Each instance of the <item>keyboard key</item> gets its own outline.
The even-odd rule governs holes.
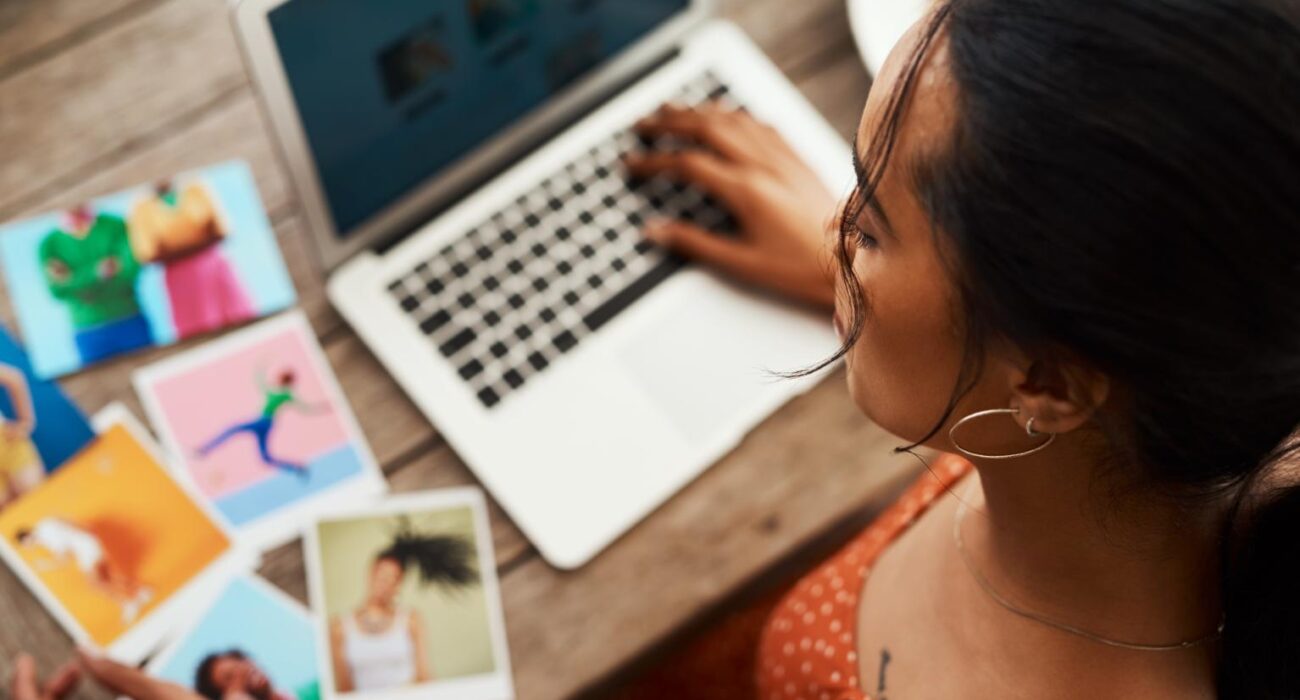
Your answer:
[[[577,340],[571,331],[564,331],[555,337],[553,343],[556,348],[562,353],[566,352],[573,348],[577,344]]]
[[[401,306],[407,313],[415,311],[420,305],[419,300],[412,296],[406,296],[401,299]]]
[[[507,346],[503,343],[499,341],[492,343],[489,349],[493,356],[499,359],[507,355],[509,351]]]
[[[484,369],[482,363],[476,359],[472,359],[459,369],[459,373],[462,378],[467,380],[481,373]]]
[[[451,317],[449,313],[445,310],[440,309],[437,312],[420,322],[420,327],[423,332],[428,335],[433,333],[450,321]]]
[[[453,336],[439,348],[440,352],[445,356],[450,358],[466,347],[476,339],[477,335],[472,329],[466,328]]]
[[[549,363],[545,356],[539,352],[535,351],[528,356],[529,363],[535,370],[540,371],[546,368]]]
[[[524,384],[524,378],[518,371],[511,369],[504,373],[502,378],[512,389],[516,389]]]
[[[481,403],[483,403],[485,407],[491,408],[500,402],[500,396],[491,387],[480,390],[477,395]]]

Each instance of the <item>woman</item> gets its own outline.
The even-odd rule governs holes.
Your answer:
[[[478,575],[471,562],[472,551],[469,543],[457,537],[418,534],[403,525],[392,541],[371,562],[366,599],[355,611],[332,618],[330,624],[331,656],[336,690],[342,692],[391,689],[426,683],[434,679],[428,662],[427,641],[423,623],[415,610],[400,606],[398,598],[403,580],[413,566],[422,586],[437,584],[449,589],[457,589],[478,581]]]
[[[172,181],[164,180],[156,185],[152,194],[133,205],[128,222],[131,249],[141,265],[160,262],[173,325],[178,339],[185,339],[257,317],[253,304],[221,246],[229,232],[207,187],[192,182],[178,191]]]
[[[36,425],[36,420],[32,396],[24,374],[17,368],[0,363],[0,390],[6,394],[14,414],[12,419],[6,416],[0,416],[0,508],[14,501],[40,484],[46,476],[43,463],[31,437]]]
[[[765,698],[1270,698],[1299,696],[1295,534],[1300,526],[1300,492],[1290,471],[1300,410],[1300,36],[1283,0],[947,0],[910,31],[891,56],[870,94],[856,140],[858,184],[828,245],[819,231],[831,199],[774,133],[741,114],[666,109],[641,125],[646,131],[694,137],[701,149],[633,158],[628,166],[639,175],[667,174],[696,182],[728,202],[744,227],[741,239],[720,239],[680,221],[659,223],[649,236],[748,280],[815,302],[834,303],[851,396],[869,418],[910,444],[965,456],[936,458],[914,488],[863,535],[798,585],[774,611],[761,642],[757,681]]]
[[[327,403],[312,404],[302,401],[295,392],[295,373],[291,368],[279,372],[275,385],[270,383],[264,378],[265,372],[259,372],[255,378],[259,391],[263,396],[263,405],[259,415],[254,419],[239,422],[221,432],[198,449],[197,456],[202,459],[219,448],[232,438],[245,432],[255,439],[259,456],[265,466],[293,474],[304,479],[309,477],[309,465],[278,458],[271,454],[269,442],[277,416],[282,408],[291,407],[307,415],[319,415],[331,410]]]

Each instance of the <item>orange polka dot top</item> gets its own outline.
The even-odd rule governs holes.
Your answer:
[[[881,554],[939,495],[974,468],[970,463],[952,454],[936,458],[930,468],[905,493],[847,546],[799,582],[774,609],[763,632],[758,651],[757,678],[760,700],[867,700],[871,697],[858,676],[857,627],[859,597],[871,568]]]

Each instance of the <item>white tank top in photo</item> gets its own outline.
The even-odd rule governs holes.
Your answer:
[[[57,518],[45,518],[37,523],[32,529],[31,534],[34,541],[56,556],[70,556],[76,561],[78,568],[87,573],[92,573],[104,556],[104,551],[99,541],[91,534],[67,522]]]
[[[398,615],[386,631],[375,634],[368,633],[360,629],[352,613],[343,616],[344,650],[356,691],[364,691],[408,686],[415,681],[415,652],[410,633],[410,617],[413,613],[408,613]]]

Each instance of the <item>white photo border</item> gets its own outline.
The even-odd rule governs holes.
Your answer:
[[[317,656],[322,675],[322,697],[326,700],[513,700],[514,692],[500,588],[497,573],[486,500],[482,490],[476,487],[458,487],[394,495],[375,505],[340,509],[316,520],[302,533],[309,597],[317,628]],[[319,527],[322,523],[346,520],[387,517],[408,513],[445,510],[468,506],[473,514],[476,556],[488,611],[488,621],[494,664],[493,672],[462,678],[442,679],[406,688],[377,691],[340,693],[334,688],[334,677],[321,569]]]

